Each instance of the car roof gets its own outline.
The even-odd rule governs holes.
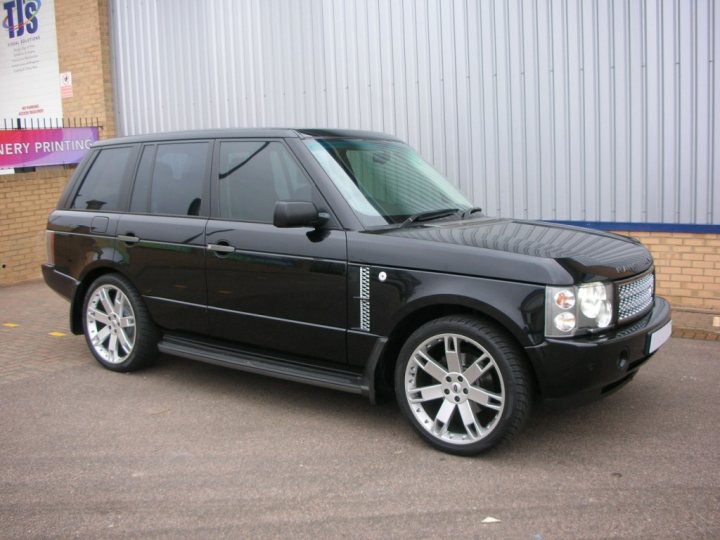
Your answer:
[[[122,144],[185,140],[235,138],[336,138],[371,139],[401,141],[395,137],[388,134],[372,131],[318,128],[305,128],[301,129],[289,128],[231,128],[227,129],[201,130],[193,130],[170,132],[163,132],[108,139],[96,142],[91,146],[99,147]]]

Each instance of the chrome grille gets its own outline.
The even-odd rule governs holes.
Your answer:
[[[638,317],[648,311],[652,306],[654,294],[654,274],[650,272],[638,278],[620,284],[618,290],[618,322],[622,323]]]

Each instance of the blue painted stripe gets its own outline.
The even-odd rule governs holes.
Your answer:
[[[720,225],[700,224],[680,224],[658,223],[640,223],[618,222],[567,221],[561,220],[547,220],[549,222],[589,228],[609,231],[632,232],[657,232],[680,233],[709,234],[720,234]]]

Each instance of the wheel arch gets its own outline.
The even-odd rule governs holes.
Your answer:
[[[480,319],[491,324],[501,330],[512,343],[517,346],[532,380],[534,387],[538,389],[538,379],[532,362],[526,353],[524,346],[518,335],[522,336],[522,330],[505,317],[498,317],[494,310],[477,305],[447,301],[419,306],[415,309],[404,314],[393,327],[382,350],[373,373],[375,393],[384,394],[393,393],[395,367],[399,353],[403,345],[413,332],[426,323],[445,316],[454,315],[464,315]]]

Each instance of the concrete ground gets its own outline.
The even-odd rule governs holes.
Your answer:
[[[129,375],[106,371],[93,360],[82,337],[68,334],[67,303],[39,282],[0,289],[0,538],[238,538],[242,537],[355,538],[438,538],[451,537],[548,539],[565,538],[720,538],[720,389],[720,343],[672,338],[627,387],[604,400],[586,406],[553,411],[539,407],[515,442],[479,458],[457,458],[432,450],[415,435],[392,402],[374,407],[359,397],[251,375],[170,357],[160,357],[154,367]]]

